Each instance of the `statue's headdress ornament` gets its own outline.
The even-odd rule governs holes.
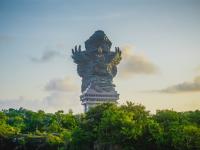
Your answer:
[[[100,47],[106,47],[107,50],[110,50],[112,44],[111,42],[103,31],[99,30],[97,31],[86,41],[85,42],[85,46],[86,50],[92,51],[98,49]]]

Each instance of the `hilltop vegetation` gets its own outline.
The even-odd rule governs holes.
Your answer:
[[[136,105],[128,101],[126,105],[118,106],[111,104],[106,104],[100,105],[92,109],[88,112],[84,114],[75,115],[71,112],[65,114],[62,110],[55,113],[46,113],[42,110],[35,112],[23,108],[17,109],[0,110],[0,149],[5,150],[19,149],[26,150],[33,150],[37,149],[46,150],[62,149],[77,150],[94,150],[92,149],[101,150],[196,150],[200,149],[200,111],[177,112],[172,110],[159,110],[155,115],[151,115],[142,105]]]

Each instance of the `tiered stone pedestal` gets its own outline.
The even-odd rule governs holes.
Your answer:
[[[86,92],[85,90],[80,97],[81,102],[82,100],[82,104],[84,107],[84,111],[86,112],[92,107],[94,107],[99,104],[106,103],[117,103],[118,98],[119,100],[119,95],[116,91],[104,92],[98,92],[93,89],[88,88],[87,90],[86,88]]]

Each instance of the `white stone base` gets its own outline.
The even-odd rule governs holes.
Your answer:
[[[114,91],[105,92],[107,91],[99,92],[96,91],[92,88],[91,83],[85,91],[84,91],[80,97],[81,102],[82,100],[82,104],[84,107],[84,111],[86,112],[91,108],[103,103],[117,103],[118,98],[119,100],[119,95],[116,91],[112,90]]]
[[[97,105],[104,103],[117,103],[118,98],[119,100],[119,95],[116,91],[104,92],[98,92],[92,89],[89,88],[85,91],[84,91],[80,97],[81,102],[82,100],[82,104],[84,107],[84,111],[87,112],[91,107],[95,107]]]

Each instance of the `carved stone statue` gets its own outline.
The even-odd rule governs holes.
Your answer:
[[[86,50],[84,51],[81,50],[81,46],[79,44],[79,47],[75,46],[75,47],[72,51],[72,57],[74,61],[77,65],[77,70],[80,77],[82,77],[82,89],[81,87],[82,92],[88,87],[91,82],[92,84],[97,91],[108,91],[112,90],[116,86],[112,83],[113,77],[115,77],[117,73],[117,67],[116,67],[119,63],[121,59],[121,52],[118,47],[115,48],[115,52],[110,51],[111,46],[112,44],[103,31],[97,31],[85,42],[85,46]]]
[[[72,57],[74,61],[77,65],[77,71],[79,75],[82,79],[82,84],[81,88],[82,94],[89,87],[91,88],[98,93],[107,92],[107,93],[115,91],[115,86],[113,83],[113,78],[116,76],[117,72],[117,66],[120,62],[121,58],[121,52],[118,46],[115,49],[115,51],[110,51],[112,43],[111,42],[105,34],[104,32],[99,30],[94,33],[85,43],[85,50],[82,51],[80,45],[75,47],[72,51]]]

